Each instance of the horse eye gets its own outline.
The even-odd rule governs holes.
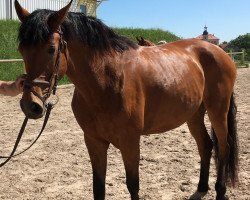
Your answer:
[[[50,46],[48,50],[49,55],[50,54],[54,54],[55,52],[55,47],[54,46]]]

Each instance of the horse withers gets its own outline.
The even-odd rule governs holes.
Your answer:
[[[229,56],[220,48],[207,42],[198,40],[183,40],[166,44],[153,46],[149,48],[138,45],[126,37],[119,35],[99,20],[93,17],[88,17],[81,13],[74,13],[68,12],[72,1],[59,11],[43,10],[37,10],[31,13],[21,7],[17,0],[15,0],[15,5],[18,16],[21,21],[19,32],[19,50],[23,57],[29,86],[24,88],[21,104],[22,109],[26,116],[37,119],[44,114],[44,101],[38,97],[47,92],[50,86],[32,85],[33,80],[50,81],[56,72],[59,78],[66,74],[75,86],[72,108],[77,121],[84,132],[85,141],[91,161],[93,172],[93,189],[94,199],[105,199],[105,182],[107,162],[107,151],[110,143],[120,149],[125,166],[127,187],[132,200],[139,200],[139,171],[140,149],[140,135],[162,133],[177,127],[186,122],[197,144],[201,159],[200,168],[200,176],[197,191],[191,198],[199,198],[208,191],[209,171],[213,145],[217,151],[216,157],[217,169],[217,178],[215,187],[218,200],[226,199],[226,182],[237,183],[237,136],[235,116],[236,112],[233,95],[233,89],[236,77],[236,68]],[[206,111],[208,113],[215,139],[211,139],[204,124],[204,116]]]

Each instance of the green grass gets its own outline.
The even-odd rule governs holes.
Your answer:
[[[170,32],[162,30],[163,29],[150,29],[132,28],[114,28],[115,31],[119,34],[126,36],[135,41],[137,41],[136,38],[141,36],[155,43],[156,43],[161,40],[166,40],[164,41],[170,42],[175,41],[181,39],[181,38],[177,36]]]
[[[17,21],[6,21],[0,20],[0,59],[6,59],[21,58],[21,56],[17,50],[17,31],[19,26],[19,22]],[[0,63],[0,80],[15,80],[16,77],[22,73],[23,73],[23,64],[19,62],[17,63]]]
[[[0,59],[8,59],[21,58],[20,54],[17,50],[17,35],[18,29],[20,24],[19,21],[0,20]],[[136,41],[136,37],[140,37],[141,36],[155,43],[161,40],[165,40],[169,42],[175,41],[181,39],[181,38],[177,36],[170,32],[159,29],[152,29],[130,28],[117,28],[117,27],[113,29],[119,34],[126,36],[135,41]],[[15,63],[0,63],[0,80],[14,80],[19,75],[23,73],[24,66],[20,61]],[[60,82],[60,84],[64,84],[69,83],[68,77],[64,77]],[[246,64],[242,65],[236,62],[238,67],[242,66],[246,66]],[[249,60],[245,62],[250,63]]]
[[[21,55],[18,53],[17,48],[17,33],[19,25],[19,22],[17,21],[11,21],[7,20],[7,21],[0,20],[0,58],[3,59],[17,58],[21,58]]]
[[[0,59],[12,59],[21,58],[21,56],[17,49],[17,34],[20,23],[18,22],[20,21],[0,20]],[[166,40],[167,42],[174,41],[180,39],[180,38],[169,32],[158,29],[150,29],[130,28],[113,28],[117,33],[128,37],[135,41],[136,41],[136,37],[141,36],[154,42],[158,42],[160,40]],[[19,75],[23,73],[24,67],[22,62],[18,62],[14,63],[0,63],[0,80],[14,80]],[[64,84],[69,83],[68,77],[64,77],[60,82],[60,84]]]
[[[235,64],[236,64],[237,68],[248,68],[248,67],[250,63],[250,61],[245,61],[243,64],[242,61],[238,60],[234,60]]]
[[[13,59],[22,58],[20,54],[17,49],[18,48],[17,44],[17,35],[18,29],[20,24],[19,21],[14,21],[6,20],[8,21],[2,20],[0,20],[0,59]],[[21,62],[13,62],[11,63],[0,63],[0,80],[4,80],[8,81],[17,79],[15,78],[24,72],[24,64]],[[60,84],[70,83],[69,82],[69,81],[65,76],[60,82]]]

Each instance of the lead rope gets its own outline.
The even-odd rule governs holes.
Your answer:
[[[32,144],[22,151],[16,154],[15,153],[16,150],[24,132],[28,121],[28,117],[25,117],[25,118],[22,125],[17,138],[15,144],[11,153],[9,156],[0,156],[0,159],[4,158],[8,158],[5,161],[0,164],[0,167],[4,166],[4,165],[10,161],[10,159],[21,154],[25,152],[29,149],[34,145],[41,135],[46,126],[47,123],[52,109],[53,108],[53,104],[52,103],[48,103],[47,108],[46,114],[44,120],[42,128],[41,128],[40,132],[36,138],[32,143]]]
[[[58,96],[57,99],[57,100],[54,104],[52,103],[48,103],[47,106],[46,114],[44,120],[43,125],[40,132],[36,138],[32,143],[32,144],[25,149],[20,152],[16,154],[15,153],[16,150],[24,132],[29,118],[25,117],[17,138],[15,144],[11,153],[9,156],[0,156],[0,159],[5,158],[7,159],[4,162],[0,163],[0,167],[4,166],[5,164],[9,162],[10,159],[21,154],[25,152],[33,146],[39,138],[45,128],[49,118],[51,111],[55,104],[57,104],[58,100]],[[57,58],[56,59],[55,67],[55,71],[53,74],[52,79],[54,79],[54,83],[52,87],[49,88],[49,95],[45,97],[47,98],[46,99],[50,96],[51,92],[52,92],[52,94],[57,96],[56,93],[58,82],[58,73],[60,61],[60,55],[62,46],[60,45],[66,45],[66,43],[63,39],[62,41],[62,33],[61,28],[60,26],[58,32],[60,35],[60,41]],[[53,80],[50,80],[50,84],[52,81]],[[67,60],[67,57],[65,53],[66,58]],[[42,101],[44,100],[40,98]]]

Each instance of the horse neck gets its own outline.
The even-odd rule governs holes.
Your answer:
[[[77,91],[81,93],[84,96],[91,98],[91,96],[95,96],[95,97],[99,96],[102,92],[102,82],[104,71],[104,67],[106,63],[105,59],[102,58],[106,56],[101,55],[92,49],[87,47],[77,40],[72,42],[68,42],[68,47],[70,64],[69,65],[66,74],[68,76],[75,86]],[[99,99],[92,99],[95,101]]]

